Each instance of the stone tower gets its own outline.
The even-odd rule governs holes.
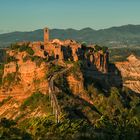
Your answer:
[[[44,44],[48,43],[49,39],[49,29],[48,28],[44,28]]]

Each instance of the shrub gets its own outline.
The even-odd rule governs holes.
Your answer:
[[[11,44],[11,50],[17,50],[21,47],[19,45],[15,44]]]
[[[49,98],[47,95],[45,95],[38,91],[37,91],[33,93],[30,97],[26,99],[20,107],[20,110],[25,110],[23,109],[30,108],[28,109],[32,110],[38,107],[39,105],[42,109],[42,110],[46,111],[47,109],[48,113],[50,111],[50,107]]]
[[[87,90],[88,95],[92,98],[93,98],[93,99],[97,96],[98,92],[97,88],[95,88],[94,84],[90,84],[92,85],[88,85]]]
[[[39,92],[36,92],[34,93],[28,98],[24,101],[20,108],[22,110],[23,110],[28,107],[28,106],[32,104],[33,107],[35,104],[38,104],[39,98],[43,95]]]
[[[16,139],[25,140],[25,139],[28,140],[32,140],[32,139],[31,135],[30,135],[24,131],[20,129],[17,127],[17,123],[15,121],[6,119],[7,118],[4,118],[0,119],[0,139],[7,140],[12,140]]]
[[[106,53],[108,49],[108,47],[104,46],[102,48],[103,53]]]
[[[9,56],[7,59],[7,63],[13,62],[17,62],[19,60],[17,59],[13,56]]]
[[[25,62],[31,59],[31,57],[30,56],[26,56],[23,58],[23,62]]]
[[[0,102],[0,107],[10,100],[10,99],[13,97],[9,96],[8,97]]]
[[[95,50],[95,51],[99,51],[102,50],[102,47],[98,45],[96,45],[94,46]]]
[[[16,74],[14,71],[13,73],[9,73],[5,76],[7,77],[4,77],[4,82],[7,82],[9,86],[13,81],[14,83]]]
[[[76,61],[71,69],[71,72],[77,80],[80,80],[80,75],[79,75],[81,71],[81,69],[83,65],[82,61],[78,61],[77,63]]]
[[[46,75],[46,78],[50,78],[48,77],[50,76],[56,72],[60,71],[63,67],[59,65],[55,65],[53,64],[49,69],[49,70]]]
[[[28,46],[26,51],[29,55],[33,55],[34,53],[33,49],[29,47]]]
[[[28,46],[20,46],[19,51],[20,52],[26,51],[27,47]]]
[[[87,43],[86,42],[82,42],[81,47],[84,51],[87,47]]]
[[[19,51],[21,52],[26,51],[29,55],[33,55],[34,53],[33,49],[31,47],[27,46],[23,45],[25,46],[20,46]]]
[[[36,63],[37,66],[40,67],[41,63],[46,61],[45,60],[45,59],[39,56],[31,56],[31,60]]]

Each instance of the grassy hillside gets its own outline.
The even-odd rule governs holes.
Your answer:
[[[87,90],[86,88],[87,93],[93,101],[95,105],[91,105],[78,97],[74,96],[69,92],[64,92],[58,95],[59,103],[61,107],[63,114],[60,123],[57,124],[54,120],[54,116],[50,114],[51,109],[48,100],[48,96],[40,93],[35,93],[30,97],[26,99],[20,107],[21,115],[13,121],[5,119],[1,119],[0,124],[0,139],[7,139],[11,140],[15,138],[22,140],[29,140],[31,139],[36,140],[40,139],[41,140],[45,139],[54,140],[91,140],[95,139],[106,140],[120,140],[118,139],[125,140],[138,140],[140,133],[140,98],[130,92],[126,90],[119,90],[115,88],[111,88],[109,95],[107,95],[99,90],[93,85],[88,85]],[[38,108],[47,114],[49,114],[45,116],[36,116],[30,115]]]

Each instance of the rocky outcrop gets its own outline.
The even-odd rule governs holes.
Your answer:
[[[127,61],[123,62],[118,62],[115,64],[117,68],[118,68],[121,73],[123,80],[123,85],[128,88],[137,93],[140,93],[140,59],[133,55],[130,55],[127,59]]]
[[[40,67],[37,66],[35,62],[30,61],[26,61],[28,62],[22,64],[22,65],[19,66],[19,73],[21,81],[21,82],[24,86],[25,87],[25,91],[29,89],[27,88],[33,87],[34,89],[34,90],[38,88],[39,89],[45,88],[44,89],[46,90],[48,86],[47,85],[47,81],[45,85],[43,81],[45,80],[46,71],[47,69],[46,70],[46,66],[43,62],[40,66]]]
[[[0,95],[0,100],[2,100],[9,96],[11,96],[17,99],[18,100],[23,100],[31,95],[33,92],[38,90],[45,94],[48,92],[48,83],[46,77],[47,66],[46,64],[42,62],[40,65],[41,66],[37,66],[36,62],[34,62],[30,60],[21,63],[21,61],[17,62],[11,62],[7,64],[5,64],[4,68],[3,81],[3,85],[1,86]]]
[[[88,97],[86,90],[85,92],[84,83],[84,79],[82,73],[79,72],[79,75],[77,79],[73,74],[68,75],[67,77],[67,81],[70,89],[75,96],[77,96],[82,99],[86,101],[91,104],[93,104],[93,102],[89,96]]]
[[[17,66],[15,62],[11,62],[7,64],[5,64],[4,69],[3,79],[8,73],[10,74],[11,73],[15,73],[17,70]]]
[[[72,93],[79,95],[80,95],[81,91],[82,93],[84,89],[84,80],[82,76],[82,75],[78,78],[80,79],[76,79],[74,76],[74,74],[73,76],[72,74],[68,76],[67,79],[70,90],[71,88]]]

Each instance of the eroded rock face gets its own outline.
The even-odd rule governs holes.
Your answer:
[[[74,76],[74,74],[73,76],[72,74],[68,76],[67,79],[69,86],[70,90],[71,88],[72,93],[77,94],[75,95],[80,95],[81,91],[82,93],[84,89],[84,79],[83,78],[81,73],[81,75],[77,80]]]
[[[13,62],[11,62],[5,65],[3,78],[10,74],[14,73],[13,82],[11,82],[11,85],[7,86],[5,92],[11,93],[12,96],[14,93],[14,91],[8,91],[9,89],[13,89],[18,92],[19,92],[21,88],[21,93],[26,93],[30,91],[34,91],[37,89],[42,89],[43,93],[48,90],[48,83],[45,78],[46,73],[48,70],[46,63],[50,64],[49,63],[54,61],[60,64],[60,63],[64,63],[64,65],[66,61],[72,62],[81,61],[85,67],[85,70],[89,72],[90,77],[95,74],[96,75],[101,77],[102,74],[108,73],[108,64],[109,66],[108,57],[109,59],[108,51],[103,51],[102,47],[97,48],[93,46],[86,46],[86,47],[79,43],[73,40],[68,40],[62,41],[57,39],[51,40],[49,40],[49,31],[46,27],[44,30],[44,42],[39,41],[35,42],[21,42],[19,43],[10,50],[10,48],[7,52],[8,56],[10,56]],[[67,77],[70,87],[74,94],[75,93],[80,93],[84,88],[84,80],[82,75],[78,78],[81,80],[77,80],[73,75],[71,75]],[[36,65],[39,60],[39,66]],[[17,84],[14,84],[16,80]],[[96,74],[98,71],[98,75]],[[41,65],[40,63],[41,60]],[[20,88],[18,87],[21,86]]]
[[[19,73],[21,81],[22,84],[25,85],[25,90],[26,88],[26,87],[35,86],[36,83],[40,83],[38,82],[45,79],[46,69],[46,67],[44,63],[41,64],[40,67],[36,66],[36,64],[34,62],[28,61],[27,62],[22,64],[22,65],[19,66]]]
[[[140,59],[136,58],[134,55],[130,55],[127,60],[128,61],[122,62],[118,62],[115,64],[116,66],[119,70],[120,71],[123,78],[123,85],[128,88],[137,93],[140,93]]]
[[[42,93],[46,94],[48,90],[48,82],[45,76],[46,76],[47,66],[44,62],[39,66],[36,65],[36,63],[29,60],[25,62],[11,62],[5,65],[4,69],[4,73],[3,78],[4,79],[8,78],[6,82],[10,80],[11,82],[6,83],[3,81],[4,82],[2,88],[1,86],[0,95],[0,100],[7,98],[9,96],[11,96],[17,99],[18,100],[22,100],[30,96],[31,94],[39,89]]]
[[[15,62],[11,62],[7,64],[5,64],[4,69],[3,79],[8,73],[10,74],[11,73],[15,73],[17,70],[17,66]]]
[[[91,104],[93,104],[93,102],[89,96],[88,96],[86,91],[85,93],[84,82],[83,74],[79,72],[79,75],[77,79],[73,74],[68,75],[67,77],[67,81],[70,89],[75,96],[77,96],[82,99],[86,101]]]

